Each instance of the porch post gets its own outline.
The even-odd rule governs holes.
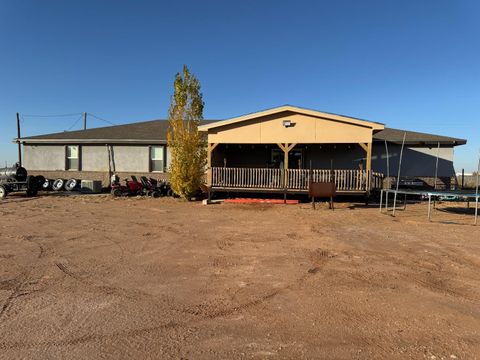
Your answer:
[[[363,148],[366,153],[366,168],[365,168],[367,175],[366,187],[366,191],[369,193],[371,188],[371,172],[372,166],[371,168],[372,152],[372,142],[368,142],[370,143],[359,143],[359,145]]]
[[[212,171],[211,167],[212,153],[215,148],[218,144],[219,143],[208,143],[207,148],[207,186],[210,187],[211,187],[212,183]]]
[[[292,143],[292,144],[287,143],[281,144],[283,143],[277,143],[277,144],[284,153],[284,185],[286,189],[288,182],[287,176],[288,162],[288,157],[289,151],[293,149],[297,144],[296,143]]]
[[[372,176],[371,172],[372,168],[371,160],[372,162],[372,142],[368,142],[370,143],[367,143],[367,159],[366,163],[367,179],[367,189],[368,193],[369,193],[371,189]]]

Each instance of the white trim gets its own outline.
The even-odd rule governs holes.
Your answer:
[[[286,111],[289,111],[301,114],[343,122],[357,125],[371,128],[374,130],[384,130],[384,124],[349,117],[312,110],[287,105],[274,108],[229,119],[199,126],[198,131],[207,131],[214,128],[237,123]]]

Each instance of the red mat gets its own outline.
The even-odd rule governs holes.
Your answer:
[[[285,203],[283,199],[267,199],[245,198],[236,198],[234,199],[228,199],[224,200],[224,203],[231,203],[250,204],[257,203],[276,204],[283,204]],[[286,200],[286,204],[298,204],[300,200]]]

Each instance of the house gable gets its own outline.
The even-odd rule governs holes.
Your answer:
[[[372,142],[372,135],[374,130],[381,130],[385,127],[381,124],[358,119],[288,106],[284,106],[270,110],[201,126],[198,130],[208,132],[209,143],[250,143],[254,144],[281,143],[362,143]],[[285,126],[285,122],[289,122],[291,126]]]

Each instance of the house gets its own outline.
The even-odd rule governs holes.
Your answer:
[[[169,124],[167,120],[155,120],[128,124],[26,137],[19,139],[22,145],[23,155],[22,164],[32,175],[41,174],[49,178],[71,178],[101,180],[105,186],[109,185],[110,175],[116,173],[123,179],[131,175],[146,175],[152,177],[165,178],[170,161],[170,153],[167,147],[167,132]],[[212,121],[204,120],[203,125]]]
[[[401,145],[405,134],[405,146],[401,176],[425,178],[430,185],[435,176],[438,155],[438,170],[436,175],[443,180],[443,186],[450,186],[450,180],[454,174],[453,161],[453,148],[457,145],[466,144],[466,140],[386,128],[384,124],[346,116],[307,109],[287,105],[201,126],[199,130],[206,133],[208,137],[208,158],[209,168],[208,181],[213,190],[227,190],[262,191],[266,189],[282,192],[307,192],[310,181],[335,181],[340,193],[368,193],[371,189],[382,187],[382,179],[387,173],[391,176],[397,176]]]
[[[393,177],[397,175],[401,146],[405,134],[405,143],[401,173],[401,177],[416,177],[431,185],[434,180],[438,154],[438,168],[437,175],[445,187],[449,187],[455,173],[453,165],[454,146],[465,144],[466,140],[443,136],[387,128],[381,123],[287,105],[221,121],[203,121],[199,129],[208,137],[208,183],[214,190],[277,191],[305,192],[311,175],[318,180],[327,179],[334,174],[337,187],[345,192],[360,193],[370,191],[372,186],[381,186],[381,181],[387,174]],[[145,174],[165,177],[171,156],[166,144],[168,123],[165,119],[130,124],[28,137],[19,139],[23,146],[23,165],[30,171],[53,177],[101,179],[108,183],[108,174],[114,172],[123,177],[132,174]]]

